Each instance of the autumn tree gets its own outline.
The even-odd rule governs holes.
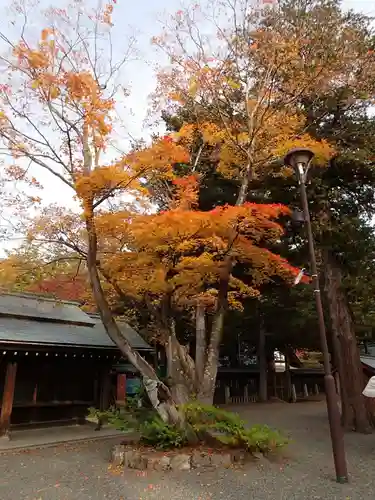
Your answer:
[[[359,29],[354,18],[341,16],[337,7],[335,19],[336,39],[332,34],[332,26],[318,29],[319,33],[310,34],[312,26],[318,26],[317,19],[322,19],[332,5],[326,2],[307,2],[296,5],[282,1],[279,8],[265,11],[263,16],[249,8],[248,2],[223,2],[195,3],[179,12],[166,21],[163,33],[152,40],[169,58],[170,64],[159,73],[159,87],[154,96],[155,109],[162,107],[165,118],[176,119],[174,139],[190,151],[191,162],[180,169],[181,175],[197,171],[202,174],[204,184],[206,176],[205,165],[214,165],[215,175],[237,187],[231,199],[222,192],[219,200],[212,199],[213,203],[227,202],[241,206],[253,192],[253,183],[271,175],[291,174],[281,168],[277,160],[291,147],[300,145],[314,149],[318,166],[324,164],[334,151],[332,147],[325,139],[316,140],[307,133],[307,120],[301,106],[301,99],[312,96],[323,88],[330,89],[341,79],[346,78],[355,63],[367,67],[367,52],[359,54],[360,50],[350,44],[352,38],[362,39],[364,35]],[[168,188],[158,185],[157,191],[163,202],[168,195]],[[365,85],[365,77],[358,75],[358,79]],[[229,273],[232,263],[228,257],[227,267]],[[344,47],[347,54],[343,58],[337,50],[341,53]]]
[[[55,212],[69,222],[70,233],[61,235],[59,240],[48,242],[70,250],[85,261],[94,299],[107,333],[132,364],[137,367],[144,378],[146,387],[158,412],[167,421],[179,423],[180,419],[169,390],[158,378],[153,368],[133,349],[122,335],[112,314],[99,276],[97,216],[99,212],[122,203],[124,194],[142,193],[142,183],[145,178],[168,176],[170,168],[168,156],[160,157],[158,163],[143,162],[142,155],[114,157],[111,139],[115,125],[115,104],[124,94],[124,89],[115,82],[129,54],[129,47],[125,47],[123,60],[113,61],[111,30],[114,2],[110,2],[97,10],[92,10],[79,1],[66,9],[58,8],[42,13],[45,23],[38,40],[26,28],[31,10],[22,4],[17,6],[17,18],[19,30],[19,40],[12,40],[4,33],[0,34],[8,49],[2,57],[3,70],[2,74],[0,114],[0,133],[3,151],[12,155],[19,170],[26,172],[30,163],[40,184],[49,176],[61,190],[71,194],[72,212],[56,207]],[[184,150],[173,142],[163,151],[176,161]],[[74,231],[83,224],[85,245],[82,249],[77,246],[77,238]]]
[[[299,2],[284,0],[261,14],[251,9],[247,1],[231,2],[224,0],[219,2],[193,3],[166,20],[163,32],[152,41],[168,56],[170,63],[159,74],[159,90],[155,95],[155,105],[162,107],[164,113],[175,114],[182,106],[195,120],[181,126],[179,133],[181,140],[195,143],[195,159],[191,168],[196,168],[202,155],[209,149],[218,161],[218,170],[240,181],[238,200],[242,203],[246,198],[249,182],[273,171],[272,162],[295,145],[313,146],[319,161],[326,161],[332,151],[324,141],[318,143],[308,135],[306,117],[300,102],[307,102],[323,92],[327,96],[339,86],[355,88],[363,94],[371,90],[374,67],[372,55],[367,51],[370,39],[369,20],[357,15],[341,13],[339,2],[328,0],[303,1]]]
[[[373,255],[372,221],[375,207],[374,201],[374,150],[373,141],[374,121],[368,112],[368,104],[364,98],[352,99],[349,107],[342,106],[340,102],[341,91],[324,108],[331,110],[331,116],[313,133],[330,137],[335,134],[339,156],[331,165],[330,171],[323,177],[324,181],[320,186],[316,185],[312,194],[315,202],[315,229],[321,254],[322,273],[324,277],[327,302],[333,335],[334,357],[340,373],[343,415],[343,423],[347,429],[354,429],[361,432],[367,432],[373,420],[362,393],[364,385],[363,370],[358,347],[358,342],[371,318],[371,314],[365,305],[369,289],[365,291],[363,283],[369,281],[368,269],[372,267]],[[316,104],[316,112],[323,107],[321,102]],[[362,313],[357,309],[360,302],[363,306]]]
[[[362,164],[366,169],[371,164],[369,148],[362,141],[366,120],[366,111],[373,101],[374,77],[373,35],[370,19],[365,15],[342,11],[340,2],[328,0],[300,1],[283,1],[261,13],[251,11],[247,2],[210,2],[182,10],[166,22],[164,32],[153,41],[170,57],[170,64],[159,76],[164,92],[154,97],[163,104],[164,116],[181,141],[189,141],[195,152],[194,170],[202,173],[206,185],[205,200],[214,203],[229,199],[233,203],[247,191],[247,199],[283,201],[298,206],[298,198],[274,197],[268,183],[292,172],[279,170],[283,162],[275,161],[289,148],[297,144],[328,153],[325,140],[333,146],[336,156],[344,153],[350,156],[367,155]],[[336,332],[347,332],[346,346],[351,345],[352,355],[346,357],[351,382],[357,379],[354,400],[358,402],[356,413],[366,417],[354,419],[357,427],[365,428],[367,419],[361,392],[361,367],[353,329],[347,327],[350,322],[345,297],[340,298],[343,319]],[[336,325],[340,324],[335,313],[338,297],[331,286],[331,315]],[[328,203],[322,211],[324,200],[319,199],[321,213],[316,218],[327,221]],[[348,190],[340,183],[342,191],[341,203],[348,204]],[[352,180],[357,176],[358,163],[353,162]],[[342,281],[336,261],[336,285]],[[329,157],[318,153],[318,160]],[[222,187],[227,185],[227,191],[223,194]],[[166,97],[165,88],[171,89]],[[207,192],[213,193],[209,201]],[[329,252],[332,265],[332,248]],[[341,355],[349,352],[347,347]]]
[[[154,214],[136,214],[126,211],[99,213],[95,219],[98,232],[98,267],[101,274],[113,287],[119,298],[130,299],[140,307],[147,307],[157,326],[155,337],[165,348],[168,360],[170,384],[174,401],[178,403],[184,403],[193,397],[212,404],[218,365],[219,348],[222,338],[224,317],[222,307],[242,311],[244,300],[259,297],[261,287],[266,283],[283,280],[290,284],[298,272],[284,259],[272,252],[272,246],[280,239],[283,229],[275,220],[289,213],[288,209],[280,205],[265,205],[247,204],[217,208],[205,213],[196,209],[199,178],[190,176],[175,181],[173,203],[169,210]],[[51,254],[62,234],[62,220],[50,211],[33,223],[32,232],[35,241],[50,241]],[[195,353],[191,353],[176,331],[176,316],[182,311],[195,318]],[[228,273],[227,260],[229,255],[233,263],[223,288],[223,269]],[[84,238],[85,230],[82,222],[80,233],[75,229],[76,238]],[[69,232],[65,226],[65,234]]]
[[[2,39],[9,45],[9,52],[3,58],[5,82],[1,89],[0,133],[5,150],[11,154],[21,168],[29,161],[41,179],[48,174],[71,194],[77,206],[71,210],[57,206],[44,209],[29,228],[28,240],[49,247],[54,258],[61,258],[62,248],[67,250],[69,258],[77,258],[85,261],[95,303],[108,334],[121,351],[140,372],[153,404],[163,419],[174,424],[183,425],[169,388],[158,379],[154,370],[129,344],[120,332],[103,288],[101,275],[113,279],[105,265],[105,257],[112,254],[125,260],[128,254],[126,245],[132,246],[125,231],[131,210],[124,200],[124,194],[132,195],[139,211],[144,203],[145,185],[154,179],[170,181],[174,177],[172,166],[177,163],[192,164],[189,148],[168,138],[155,139],[151,147],[139,149],[113,160],[110,153],[111,137],[115,123],[115,106],[120,90],[115,84],[116,73],[124,61],[115,64],[111,59],[111,43],[110,32],[113,4],[108,4],[96,12],[86,11],[81,4],[68,10],[54,9],[47,12],[47,26],[42,30],[37,44],[28,38],[22,28],[20,41],[13,42],[3,34]],[[207,258],[203,252],[197,259],[207,282],[212,279],[218,283],[217,297],[212,293],[215,312],[211,338],[206,351],[199,351],[207,357],[204,368],[209,367],[209,373],[204,373],[204,394],[211,400],[216,375],[218,347],[228,299],[255,291],[254,284],[240,284],[232,274],[236,258],[254,259],[258,268],[259,279],[292,272],[292,268],[269,251],[259,252],[256,243],[261,244],[264,237],[271,240],[279,235],[279,227],[271,220],[285,210],[281,207],[238,207],[236,211],[227,210],[204,221],[189,206],[184,206],[183,216],[188,216],[196,231],[207,226],[208,235],[203,244],[211,245],[222,261]],[[183,220],[171,208],[164,218],[153,223],[159,225],[176,216],[172,229]],[[143,223],[143,231],[148,231],[152,220],[149,214]],[[195,194],[185,186],[184,201]],[[190,264],[187,258],[180,263],[182,272]],[[191,233],[186,250],[196,243]],[[180,363],[190,362],[190,358],[181,354]],[[246,249],[246,236],[250,241],[247,255],[242,256]],[[135,242],[136,218],[131,225]],[[21,9],[23,21],[27,22],[27,11]],[[172,343],[180,353],[183,348],[179,343]],[[110,44],[107,52],[103,47],[106,41]],[[131,277],[136,284],[136,274]],[[156,247],[157,253],[163,250]],[[254,270],[253,281],[257,274]]]
[[[18,248],[10,250],[0,262],[0,288],[5,291],[12,292],[26,292],[46,295],[61,300],[67,300],[79,302],[87,310],[92,311],[96,310],[88,280],[87,270],[82,259],[77,256],[71,259],[65,255],[55,256],[44,252],[40,252],[35,245],[26,244]]]
[[[371,422],[371,416],[367,410],[365,400],[361,395],[364,385],[361,361],[357,344],[365,331],[371,332],[371,313],[369,300],[371,293],[373,250],[373,238],[372,219],[375,207],[374,202],[373,122],[366,114],[366,107],[359,101],[348,110],[337,111],[337,101],[332,99],[329,103],[319,103],[331,118],[326,120],[325,127],[318,127],[318,131],[328,137],[335,136],[338,156],[331,161],[328,169],[313,170],[309,178],[308,193],[320,266],[320,274],[325,297],[327,328],[334,335],[330,339],[335,367],[339,369],[343,393],[342,397],[343,419],[346,428],[366,432]],[[300,206],[298,187],[292,179],[281,178],[268,179],[256,188],[257,193],[267,193],[267,198],[296,208]],[[304,227],[300,224],[291,227],[284,242],[289,260],[295,264],[308,269],[308,252]],[[280,298],[280,307],[285,299]],[[275,314],[280,309],[276,305]]]

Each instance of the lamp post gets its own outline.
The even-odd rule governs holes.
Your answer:
[[[306,190],[306,178],[314,153],[307,149],[293,149],[288,152],[284,160],[285,165],[293,167],[299,183],[301,200],[304,218],[306,224],[312,276],[316,306],[319,324],[319,330],[321,346],[324,362],[324,377],[327,409],[335,468],[337,482],[342,483],[348,482],[348,477],[343,432],[334,379],[331,368],[329,352],[325,324],[315,252],[311,221]]]

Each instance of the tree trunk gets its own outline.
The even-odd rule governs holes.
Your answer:
[[[219,349],[222,336],[225,312],[225,308],[221,308],[216,314],[213,322],[206,360],[204,371],[203,378],[198,395],[198,400],[204,403],[212,405],[213,404],[218,367]]]
[[[173,375],[173,357],[172,342],[172,338],[169,334],[168,339],[168,340],[165,345],[166,356],[167,364],[167,377],[171,379],[172,379]]]
[[[172,335],[170,335],[167,348],[166,350],[169,370],[168,377],[171,392],[173,400],[178,405],[186,404],[192,397],[195,379],[195,372],[194,367],[189,360],[190,357],[184,347],[179,344],[177,339]]]
[[[262,324],[260,325],[259,336],[258,355],[259,371],[259,402],[266,402],[268,399],[268,390],[267,392],[268,384],[267,356],[266,353],[266,336],[265,331]]]
[[[206,349],[207,345],[206,340],[206,327],[205,308],[203,304],[198,304],[196,308],[196,352],[195,356],[196,378],[196,386],[198,390],[203,380],[205,364],[206,356]]]
[[[86,225],[88,240],[87,263],[90,281],[95,301],[102,321],[108,335],[133,366],[138,369],[143,378],[145,387],[152,403],[162,419],[167,422],[179,426],[183,425],[182,419],[180,414],[177,410],[170,391],[159,379],[155,371],[151,365],[134,350],[122,334],[113,316],[104,294],[99,275],[97,265],[97,237],[95,224],[92,212],[86,215]]]
[[[290,361],[288,352],[285,352],[284,357],[285,355],[285,372],[284,376],[285,380],[285,400],[289,402],[291,402],[292,398],[292,382],[291,378]]]
[[[349,419],[350,413],[349,402],[345,384],[343,382],[346,376],[345,373],[345,366],[341,351],[340,339],[339,338],[336,331],[332,331],[333,359],[335,367],[337,371],[336,376],[336,382],[338,397],[340,398],[341,406],[341,420],[342,424],[345,429],[351,428],[352,426]]]
[[[233,227],[229,237],[227,252],[228,252],[222,264],[220,271],[220,277],[216,311],[207,348],[206,359],[202,382],[200,389],[197,395],[199,400],[207,404],[213,404],[218,367],[219,351],[223,330],[225,316],[228,306],[228,294],[229,282],[233,267],[233,258],[230,253],[233,244],[237,237],[237,230]],[[250,181],[252,173],[252,165],[250,161],[242,178],[240,188],[236,202],[236,207],[245,203],[248,194]]]
[[[370,432],[371,424],[371,418],[366,406],[365,397],[361,394],[365,385],[363,371],[355,333],[353,320],[345,292],[342,287],[342,273],[339,265],[334,256],[326,251],[324,259],[326,286],[327,296],[333,332],[338,337],[341,362],[341,385],[345,400],[345,427],[364,433]]]
[[[276,398],[278,397],[277,390],[277,384],[276,375],[275,362],[273,349],[271,350],[268,349],[267,356],[267,363],[268,379],[268,383],[271,388],[272,386],[272,397]]]

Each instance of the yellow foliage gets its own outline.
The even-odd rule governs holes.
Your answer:
[[[217,162],[217,171],[229,178],[240,178],[243,170],[250,161],[252,165],[254,177],[260,177],[272,173],[268,167],[275,159],[283,157],[289,149],[296,146],[311,148],[316,154],[316,161],[321,165],[325,165],[334,152],[333,147],[326,141],[317,141],[307,134],[298,134],[304,126],[304,118],[296,113],[291,115],[284,110],[276,111],[272,109],[265,110],[261,107],[262,115],[262,122],[258,130],[251,137],[248,131],[238,121],[232,121],[230,126],[224,127],[214,123],[205,121],[194,123],[185,123],[175,135],[177,141],[186,147],[192,149],[197,138],[203,141],[204,145],[214,147],[212,154],[212,159]]]
[[[131,166],[134,173],[140,175],[146,175],[149,179],[156,175],[158,179],[167,179],[171,180],[174,178],[173,167],[176,163],[188,163],[190,159],[188,150],[182,145],[177,144],[171,137],[166,136],[153,142],[152,147],[137,150],[125,157],[124,163]]]
[[[94,201],[103,196],[113,193],[117,190],[128,189],[128,190],[135,189],[139,182],[137,178],[133,178],[129,172],[124,168],[122,164],[115,164],[111,166],[103,166],[92,171],[87,175],[82,174],[77,176],[75,186],[76,192],[79,197],[86,200],[92,198]]]
[[[309,149],[314,152],[315,156],[313,161],[315,165],[320,166],[326,166],[328,161],[335,154],[335,150],[333,146],[327,141],[323,139],[319,141],[312,139],[308,134],[304,134],[296,139],[285,140],[282,144],[280,144],[275,152],[275,153],[281,157],[285,156],[287,152],[291,149],[298,148],[305,148]]]
[[[223,207],[207,212],[178,208],[158,214],[147,215],[107,214],[98,217],[97,226],[104,254],[101,260],[103,266],[125,293],[140,299],[147,295],[156,300],[161,300],[165,293],[171,294],[175,305],[179,307],[186,307],[201,299],[210,307],[215,305],[217,288],[228,250],[235,226],[237,234],[230,248],[230,254],[236,263],[246,265],[249,271],[247,281],[243,281],[231,275],[229,286],[229,306],[241,310],[243,299],[259,296],[259,286],[274,276],[279,276],[288,281],[293,279],[298,272],[283,259],[260,246],[260,242],[277,242],[283,230],[274,219],[289,212],[285,207],[278,205],[257,205],[247,204],[240,207]],[[111,248],[110,239],[114,241],[113,249],[121,236],[128,250],[124,252],[115,252],[106,254],[104,248]]]
[[[363,96],[364,101],[370,104],[375,74],[375,59],[368,50],[369,36],[365,19],[358,22],[342,13],[339,6],[323,4],[304,7],[294,6],[289,9],[276,9],[259,18],[250,12],[241,32],[238,28],[237,12],[225,7],[223,13],[226,26],[214,42],[208,37],[200,37],[198,51],[196,35],[201,27],[193,9],[187,8],[176,24],[171,20],[166,26],[162,37],[157,38],[157,43],[170,58],[171,64],[158,74],[159,86],[155,96],[157,102],[164,103],[165,94],[169,97],[167,104],[171,112],[184,108],[184,117],[188,111],[191,124],[184,124],[179,134],[184,144],[192,145],[198,137],[208,146],[215,146],[214,158],[222,175],[240,180],[250,168],[252,177],[260,179],[270,174],[276,158],[282,157],[290,147],[300,145],[314,149],[316,164],[325,165],[334,152],[335,146],[315,140],[307,134],[306,107],[337,92],[338,87],[349,90],[347,96],[343,95],[343,102]],[[301,18],[301,23],[293,23],[293,15]]]

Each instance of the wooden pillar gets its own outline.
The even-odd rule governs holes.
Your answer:
[[[244,403],[249,403],[249,394],[248,385],[245,385],[244,388]]]
[[[32,400],[33,405],[34,405],[31,409],[31,413],[30,422],[36,422],[37,420],[38,413],[38,409],[36,405],[38,397],[38,383],[36,383],[34,387],[33,395]]]
[[[95,377],[93,382],[94,400],[94,404],[95,408],[99,409],[100,407],[101,402],[100,381],[100,377],[101,375],[99,371],[96,371]]]
[[[287,353],[285,353],[285,375],[284,373],[285,381],[285,390],[286,388],[285,395],[285,400],[289,402],[291,401],[292,395],[292,383],[290,366],[290,362],[289,357]]]
[[[100,410],[103,411],[107,410],[109,408],[110,404],[111,381],[110,376],[110,370],[109,368],[105,368],[101,373],[100,388]]]
[[[9,362],[7,365],[3,395],[1,407],[0,422],[0,437],[9,438],[9,432],[10,422],[13,405],[14,393],[16,377],[17,367],[17,363]]]
[[[126,401],[126,375],[124,374],[118,374],[117,377],[117,391],[116,400],[118,405],[124,405]]]
[[[292,384],[291,393],[292,403],[296,403],[297,401],[297,395],[295,385],[296,384]]]
[[[309,393],[308,388],[306,382],[303,387],[304,398],[308,399],[307,398],[309,397]]]
[[[266,334],[262,324],[260,325],[259,336],[258,357],[259,369],[259,389],[258,393],[260,402],[266,402],[268,399],[268,380],[266,344]]]
[[[225,404],[229,404],[231,400],[230,393],[230,388],[227,386],[224,387],[225,395]]]

